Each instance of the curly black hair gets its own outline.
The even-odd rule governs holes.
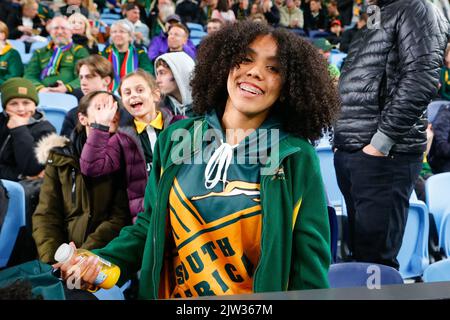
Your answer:
[[[227,80],[230,71],[242,62],[249,46],[258,36],[271,35],[275,40],[278,46],[277,54],[280,62],[280,72],[283,84],[280,96],[272,110],[280,114],[284,130],[294,135],[308,139],[312,141],[321,137],[324,129],[329,129],[336,118],[340,109],[340,101],[338,91],[329,74],[327,62],[312,44],[298,36],[284,29],[275,29],[262,23],[243,21],[225,27],[202,40],[197,55],[197,64],[191,81],[194,111],[198,114],[203,114],[215,109],[219,115],[223,114],[228,95],[227,88]]]

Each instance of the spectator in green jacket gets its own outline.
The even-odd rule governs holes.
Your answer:
[[[25,73],[24,77],[32,81],[36,88],[40,92],[57,92],[62,93],[71,92],[80,86],[78,78],[75,71],[75,66],[78,61],[88,56],[89,52],[83,46],[74,44],[72,40],[72,34],[71,27],[67,19],[61,16],[57,16],[50,22],[49,30],[52,40],[46,47],[39,49],[34,52],[30,62],[25,69]]]
[[[0,21],[0,85],[7,80],[14,77],[22,77],[24,69],[21,59],[20,54],[7,42],[9,31],[5,23]]]
[[[124,228],[121,233],[104,248],[92,252],[119,266],[121,270],[119,285],[140,269],[139,298],[150,299],[298,290],[328,287],[327,273],[330,262],[329,225],[326,200],[318,158],[310,142],[320,137],[323,129],[331,125],[339,110],[339,97],[328,74],[326,63],[307,41],[284,29],[274,29],[261,23],[239,22],[224,28],[205,38],[199,49],[197,66],[192,81],[194,108],[202,117],[180,120],[163,131],[156,142],[154,160],[145,195],[145,208],[133,226]],[[53,266],[61,269],[63,278],[69,277],[78,270],[81,287],[93,289],[94,280],[98,275],[97,262],[89,261],[78,268],[75,258],[66,263]]]
[[[134,28],[132,24],[125,20],[120,20],[111,25],[110,39],[112,44],[106,48],[101,54],[110,61],[114,70],[114,78],[110,88],[113,92],[117,92],[120,81],[124,76],[140,68],[153,75],[154,73],[154,69],[152,64],[144,50],[136,48],[133,44],[134,34]]]

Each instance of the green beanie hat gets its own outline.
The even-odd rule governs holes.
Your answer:
[[[0,88],[1,96],[1,100],[3,108],[5,108],[8,101],[14,98],[27,98],[35,102],[36,105],[38,105],[39,101],[38,95],[35,87],[32,82],[24,78],[20,78],[16,77],[18,78],[13,78],[9,79],[2,84]]]

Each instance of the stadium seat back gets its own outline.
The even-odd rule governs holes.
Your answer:
[[[189,22],[185,24],[187,25],[187,26],[191,32],[195,30],[198,31],[204,32],[204,29],[202,25],[200,24]]]
[[[428,248],[429,224],[429,220],[428,209],[422,201],[418,200],[414,200],[414,197],[411,197],[409,211],[401,248],[398,254],[397,259],[400,265],[399,270],[403,278],[409,278],[421,276],[429,263]]]
[[[67,112],[68,111],[63,108],[55,107],[40,107],[39,109],[44,113],[45,117],[55,128],[58,134],[62,131],[61,130]]]
[[[371,263],[350,262],[346,263],[331,264],[328,274],[329,283],[331,288],[361,287],[375,284],[383,285],[404,284],[401,274],[395,269],[391,267],[379,264]]]
[[[443,220],[446,215],[450,214],[450,199],[449,195],[450,185],[450,171],[445,173],[435,174],[427,179],[425,185],[426,203],[430,213],[433,214],[437,229],[439,233],[439,239],[442,239],[442,224]]]
[[[47,92],[45,93],[38,93],[39,99],[39,103],[38,107],[58,107],[64,109],[67,111],[71,110],[73,108],[78,106],[78,101],[76,97],[70,94],[60,93]]]
[[[423,275],[423,281],[426,282],[431,282],[450,281],[450,259],[446,259],[434,263],[428,266],[425,271]]]
[[[6,266],[13,250],[20,228],[26,225],[25,198],[24,188],[17,182],[6,180],[2,180],[4,186],[7,191],[9,199],[7,212],[0,232],[0,268]]]
[[[429,122],[432,123],[433,123],[437,114],[442,106],[446,104],[449,104],[450,102],[445,100],[438,100],[430,103],[427,108],[427,117]]]
[[[332,151],[331,146],[319,146],[315,148],[320,161],[320,166],[322,177],[327,195],[330,202],[333,206],[339,205],[338,206],[342,205],[342,201],[343,197],[340,190],[338,186],[336,175],[334,167],[334,155]]]

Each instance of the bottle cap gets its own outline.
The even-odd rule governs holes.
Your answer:
[[[74,251],[73,247],[66,243],[63,243],[57,250],[55,253],[54,258],[57,262],[65,262],[69,260],[72,256],[74,252]]]

